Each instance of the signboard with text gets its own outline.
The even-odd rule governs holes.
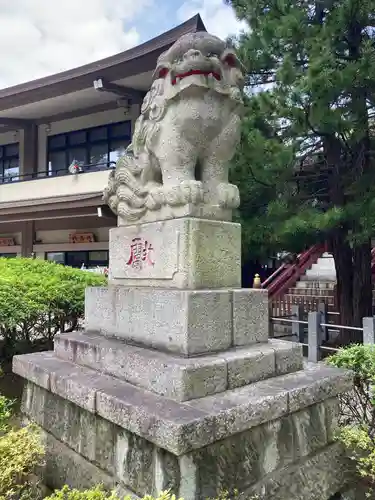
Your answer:
[[[92,233],[71,233],[69,236],[69,242],[77,244],[78,243],[91,243],[95,242],[94,234]]]
[[[16,244],[14,238],[10,237],[0,237],[0,247],[9,246],[14,246]]]

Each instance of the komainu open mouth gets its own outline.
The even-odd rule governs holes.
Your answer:
[[[189,70],[189,71],[175,75],[173,79],[172,80],[172,85],[174,85],[179,81],[189,76],[196,75],[202,75],[207,76],[212,75],[216,80],[220,81],[221,79],[221,75],[217,72],[210,70],[212,71],[196,70]]]
[[[176,85],[177,82],[180,81],[185,78],[194,75],[199,75],[208,76],[212,75],[215,79],[219,81],[221,80],[221,76],[218,72],[211,70],[203,70],[193,69],[188,71],[174,75],[174,76],[171,81],[172,85]],[[162,68],[159,72],[158,74],[158,78],[165,78],[169,72],[167,68]]]

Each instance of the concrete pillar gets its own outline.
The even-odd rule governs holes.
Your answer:
[[[32,178],[32,174],[36,173],[38,170],[38,128],[36,124],[32,123],[25,126],[23,132],[23,149],[22,147],[23,154],[21,160],[21,175],[30,174],[30,178]]]
[[[25,221],[22,225],[21,253],[22,257],[32,257],[34,238],[35,231],[34,228],[34,221]]]

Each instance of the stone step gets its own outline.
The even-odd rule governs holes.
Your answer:
[[[300,280],[296,283],[296,288],[307,288],[324,289],[333,290],[335,286],[336,283],[330,280],[328,281],[322,281],[306,280],[304,276],[302,276]]]
[[[327,288],[305,287],[293,287],[295,288],[289,288],[288,293],[294,295],[303,295],[301,296],[310,295],[319,297],[324,296],[334,296],[334,290],[332,289]]]
[[[317,271],[313,270],[307,270],[304,276],[305,281],[306,280],[311,280],[315,281],[319,280],[326,281],[330,281],[335,282],[336,280],[336,275],[327,271],[329,270],[318,270]]]
[[[233,348],[219,353],[189,358],[127,344],[121,340],[106,338],[96,333],[74,333],[60,334],[55,337],[55,355],[60,359],[93,369],[126,381],[136,386],[178,401],[184,401],[198,398],[236,388],[264,379],[299,370],[302,366],[302,350],[300,345],[272,340],[266,343],[260,343],[249,346]]]
[[[118,379],[58,358],[53,352],[44,352],[13,357],[13,370],[18,375],[56,395],[133,433],[178,456],[203,447],[244,431],[327,400],[349,390],[352,385],[352,375],[347,372],[319,363],[300,371],[251,384],[245,387],[229,390],[222,394],[217,394],[187,402],[177,402],[145,390]],[[32,415],[33,396],[27,397],[28,391],[32,391],[33,385],[29,384],[26,389],[25,406],[24,412]]]

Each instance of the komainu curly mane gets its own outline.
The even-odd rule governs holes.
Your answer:
[[[124,223],[133,223],[142,220],[150,212],[156,212],[168,206],[165,217],[173,216],[173,207],[211,203],[227,208],[233,208],[239,204],[238,189],[227,182],[227,163],[233,155],[239,136],[240,114],[242,103],[240,88],[243,80],[240,64],[232,50],[228,49],[222,41],[206,33],[196,33],[181,37],[170,49],[159,57],[153,83],[143,102],[140,115],[136,122],[132,142],[117,163],[115,170],[110,173],[108,185],[104,191],[104,200]],[[201,179],[196,178],[198,163],[201,169]]]

